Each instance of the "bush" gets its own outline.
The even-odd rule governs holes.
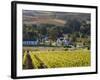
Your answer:
[[[68,48],[65,48],[64,51],[68,51]]]
[[[55,51],[55,49],[52,49],[52,51]]]
[[[67,45],[69,46],[64,46],[64,48],[71,48],[71,46]]]

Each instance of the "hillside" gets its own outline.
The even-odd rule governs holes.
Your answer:
[[[67,21],[76,19],[81,22],[86,20],[90,21],[90,14],[84,13],[78,13],[64,12],[56,12],[42,11],[35,11],[27,10],[23,10],[23,20],[24,24],[51,24],[63,26],[66,22],[67,24]]]
[[[74,47],[75,46],[79,46],[78,45],[83,47],[83,44],[85,48],[85,46],[89,46],[87,47],[90,48],[90,40],[91,26],[90,22],[91,24],[91,15],[87,13],[79,13],[63,12],[55,12],[39,11],[23,10],[23,40],[39,40],[39,43],[43,45],[48,45],[49,42],[49,46],[54,44],[57,43],[57,39],[59,43],[59,39],[65,40],[65,42],[60,41],[63,42],[60,45],[64,46],[67,41],[69,41],[71,45],[72,43]],[[59,45],[58,43],[57,45]]]

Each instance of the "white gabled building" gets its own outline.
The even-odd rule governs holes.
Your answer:
[[[63,46],[61,45],[66,46],[70,45],[70,41],[62,37],[61,37],[59,38],[58,38],[56,42],[57,46]]]

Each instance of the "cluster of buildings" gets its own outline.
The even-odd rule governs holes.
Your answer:
[[[46,46],[44,45],[49,46],[65,46],[72,45],[72,42],[70,40],[66,39],[63,37],[56,38],[58,39],[55,41],[49,41],[51,40],[47,38],[49,37],[45,37],[41,39],[39,39],[27,40],[23,40],[23,45],[28,46],[35,46],[42,45]]]

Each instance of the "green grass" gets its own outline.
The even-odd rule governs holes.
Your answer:
[[[80,67],[84,66],[82,67],[86,66],[90,66],[91,59],[90,58],[90,51],[88,50],[75,50],[71,51],[31,51],[30,54],[32,59],[32,63],[34,64],[37,69],[40,65],[38,61],[34,56],[35,55],[36,55],[41,59],[39,60],[43,61],[43,63],[47,66],[49,67],[47,68],[51,68],[66,67]]]
[[[31,52],[30,54],[32,61],[33,66],[36,68],[38,68],[40,65],[38,61],[35,57],[33,53]]]
[[[23,58],[22,63],[25,64],[26,60],[27,53],[26,55],[27,52],[25,50]]]

